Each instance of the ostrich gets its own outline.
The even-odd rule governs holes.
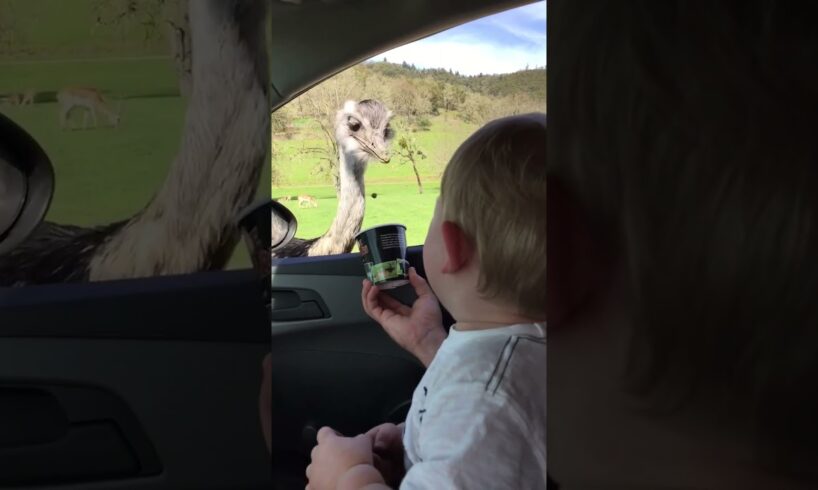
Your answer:
[[[193,84],[179,150],[160,189],[144,208],[128,219],[90,228],[43,222],[25,242],[0,258],[0,286],[63,282],[93,281],[188,273],[223,268],[239,240],[235,217],[254,199],[264,165],[269,163],[270,108],[268,59],[265,38],[267,0],[203,0],[189,3],[193,58],[192,65]]]
[[[355,235],[359,232],[363,220],[365,207],[364,175],[368,162],[373,158],[385,163],[389,162],[388,148],[393,136],[393,132],[389,124],[393,114],[381,103],[375,100],[364,100],[359,102],[347,101],[336,117],[335,132],[339,155],[340,190],[336,215],[328,231],[320,237],[306,240],[296,238],[274,253],[275,258],[289,257],[330,255],[350,252],[353,248]]]

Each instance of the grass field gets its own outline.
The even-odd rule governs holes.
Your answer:
[[[161,185],[179,146],[186,108],[185,102],[179,95],[175,69],[169,57],[170,45],[163,37],[165,25],[160,19],[156,36],[146,38],[140,11],[116,24],[96,25],[97,15],[116,15],[116,11],[94,11],[95,0],[72,0],[68,9],[65,0],[3,0],[0,11],[6,32],[0,32],[0,96],[34,90],[39,94],[31,106],[0,106],[0,110],[32,134],[52,160],[56,177],[55,194],[46,219],[59,223],[93,226],[128,218],[145,206]],[[54,100],[55,92],[66,86],[88,86],[100,89],[116,104],[121,103],[121,122],[118,128],[103,127],[86,130],[64,131],[59,128],[58,107]],[[229,267],[246,267],[251,265],[244,247],[240,245]],[[270,170],[267,166],[258,190],[261,195],[269,195]],[[99,123],[107,123],[102,115]]]
[[[102,224],[129,217],[146,205],[161,184],[178,147],[186,108],[178,93],[175,71],[169,58],[160,56],[167,51],[165,41],[145,43],[138,28],[126,33],[103,27],[93,32],[92,0],[75,0],[75,9],[63,9],[63,0],[10,0],[3,5],[17,19],[38,19],[33,23],[15,23],[16,35],[25,47],[24,52],[0,53],[0,95],[35,89],[39,95],[32,106],[0,106],[0,110],[29,131],[44,148],[52,160],[56,175],[56,190],[47,220],[86,226]],[[460,122],[453,113],[434,118],[430,130],[414,134],[419,145],[429,157],[418,164],[425,192],[419,195],[411,166],[396,155],[390,164],[371,163],[366,176],[367,208],[363,227],[392,222],[406,224],[409,244],[422,244],[439,190],[440,175],[454,150],[476,127]],[[326,231],[336,213],[335,191],[328,176],[314,173],[319,156],[309,150],[321,143],[312,120],[302,120],[294,139],[274,140],[272,166],[276,166],[279,177],[273,196],[308,194],[318,197],[318,208],[299,208],[296,201],[289,203],[299,220],[299,237],[315,237]],[[95,86],[103,90],[115,103],[121,100],[122,122],[118,128],[61,131],[54,95],[60,88],[73,85]],[[249,260],[241,246],[230,267],[249,266]],[[258,194],[269,195],[270,167],[266,169]]]
[[[0,46],[0,59],[20,58],[33,59],[50,59],[138,56],[162,54],[168,43],[159,35],[146,40],[144,27],[139,23],[144,17],[136,15],[116,25],[96,26],[97,15],[113,15],[113,11],[108,10],[96,11],[93,5],[101,3],[95,0],[4,0],[0,4],[0,12],[4,17],[4,25],[9,31],[5,39],[8,44]],[[144,7],[137,2],[137,7],[144,12]]]
[[[459,144],[478,127],[464,123],[449,114],[435,117],[429,130],[414,134],[418,144],[429,156],[418,165],[425,193],[419,194],[414,174],[409,163],[401,163],[402,159],[395,154],[390,164],[370,163],[365,178],[367,198],[363,228],[388,223],[400,223],[407,226],[407,241],[409,245],[423,244],[439,191],[440,178],[447,162]],[[334,187],[326,175],[316,175],[313,171],[320,158],[308,149],[320,144],[319,135],[310,121],[298,121],[299,131],[292,139],[273,138],[273,163],[279,176],[277,185],[273,185],[272,194],[274,198],[307,194],[317,197],[318,208],[299,208],[297,201],[284,202],[298,219],[298,237],[309,238],[319,236],[327,230],[336,214],[337,199]]]
[[[0,63],[4,76],[0,84],[0,93],[35,88],[40,92],[36,103],[28,106],[2,106],[0,110],[33,135],[49,156],[55,169],[56,183],[54,198],[46,219],[55,222],[87,226],[103,224],[129,217],[145,206],[161,185],[180,143],[186,108],[185,101],[179,96],[172,65],[168,59],[152,59],[60,62]],[[82,85],[99,87],[109,93],[114,102],[121,100],[122,120],[118,128],[102,127],[93,129],[64,131],[59,127],[58,106],[49,95],[65,85]],[[246,267],[251,263],[244,249],[240,245],[230,267]],[[268,165],[258,190],[261,195],[269,195],[270,169]],[[107,123],[106,117],[100,115],[100,125]],[[76,117],[73,123],[81,123],[81,117]]]

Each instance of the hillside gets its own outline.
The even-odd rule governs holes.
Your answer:
[[[389,78],[427,79],[454,85],[460,85],[475,92],[494,97],[511,96],[517,94],[523,94],[542,98],[546,98],[546,68],[529,69],[507,74],[483,74],[475,76],[466,76],[450,70],[438,69],[420,69],[405,63],[401,64],[379,61],[366,63],[363,66],[375,73],[377,73]]]

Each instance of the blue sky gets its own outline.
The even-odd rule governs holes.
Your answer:
[[[536,3],[479,19],[427,38],[399,47],[377,56],[372,60],[381,60],[385,57],[391,62],[400,63],[404,61],[422,68],[449,68],[462,74],[473,75],[480,73],[506,73],[520,70],[526,67],[544,67],[546,63],[546,1]]]

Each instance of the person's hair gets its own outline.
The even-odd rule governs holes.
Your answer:
[[[545,310],[546,234],[545,212],[546,192],[546,119],[544,114],[532,113],[497,119],[488,123],[474,133],[456,150],[444,172],[441,185],[442,214],[444,219],[456,223],[475,243],[480,263],[479,291],[487,298],[498,298],[516,305],[522,313],[543,318]]]
[[[550,175],[574,192],[592,219],[615,243],[628,280],[628,304],[633,320],[626,388],[655,404],[674,398],[676,408],[705,396],[719,396],[731,414],[749,420],[765,457],[780,451],[783,458],[818,450],[818,142],[818,34],[815,3],[766,0],[705,1],[643,0],[582,2],[554,0],[548,41],[559,47],[549,58]]]

